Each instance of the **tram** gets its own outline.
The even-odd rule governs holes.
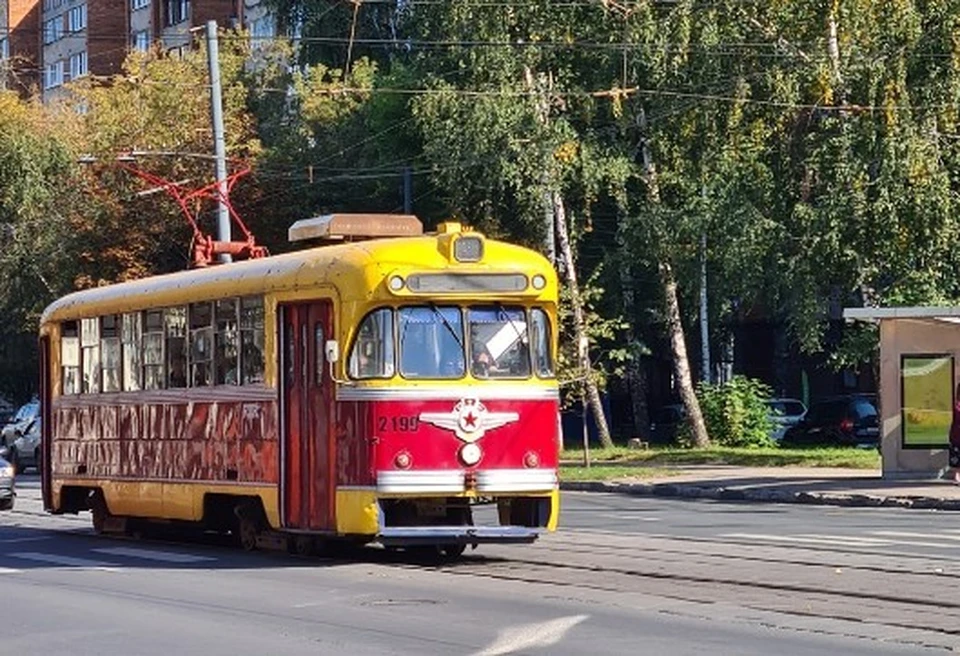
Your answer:
[[[533,542],[541,532],[555,530],[558,518],[559,397],[553,362],[557,347],[557,279],[550,262],[532,250],[495,240],[450,221],[426,235],[416,216],[332,215],[298,222],[290,228],[290,240],[323,242],[291,253],[164,275],[71,293],[48,306],[41,317],[42,487],[45,508],[53,514],[90,511],[96,531],[124,531],[137,522],[181,523],[234,535],[246,550],[279,542],[304,553],[327,541],[344,540],[405,548],[427,548],[452,556],[480,543]]]

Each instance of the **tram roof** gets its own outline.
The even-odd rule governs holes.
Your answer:
[[[371,240],[310,248],[268,257],[155,276],[74,292],[51,303],[43,312],[40,323],[127,312],[154,307],[165,307],[212,299],[298,290],[313,287],[336,288],[341,300],[373,300],[380,295],[389,296],[384,279],[394,272],[425,272],[452,271],[470,273],[510,272],[546,275],[549,284],[538,296],[545,298],[555,298],[557,291],[553,267],[542,255],[524,247],[500,241],[484,239],[484,258],[478,263],[453,263],[438,246],[443,235],[430,234],[421,236]]]

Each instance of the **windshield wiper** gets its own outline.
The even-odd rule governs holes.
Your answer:
[[[430,303],[429,306],[433,313],[440,318],[443,324],[454,338],[461,351],[463,351],[464,347],[463,341],[449,321],[434,303]]]

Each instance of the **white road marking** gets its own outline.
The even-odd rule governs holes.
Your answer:
[[[13,574],[20,573],[23,571],[19,569],[0,567],[0,575],[7,574]]]
[[[871,531],[870,534],[874,535],[892,537],[914,538],[929,539],[929,538],[956,541],[960,541],[960,536],[959,536],[913,532],[895,531]]]
[[[92,549],[93,552],[115,556],[125,556],[170,563],[187,564],[214,561],[218,559],[212,557],[147,549],[130,547],[111,547],[109,548],[100,548]]]
[[[512,627],[502,630],[493,644],[474,654],[473,656],[503,656],[538,647],[547,647],[559,643],[569,630],[586,619],[588,615],[576,615],[543,622]]]
[[[119,566],[113,563],[92,560],[54,554],[35,552],[17,552],[6,554],[10,557],[46,563],[74,568],[94,569],[104,571],[120,571]]]
[[[51,539],[51,536],[31,536],[33,537],[10,538],[4,539],[0,539],[0,543],[7,544],[18,543],[23,542],[40,541],[47,540]]]
[[[719,537],[726,538],[748,540],[756,540],[785,543],[804,544],[813,544],[833,546],[862,546],[860,547],[903,545],[907,546],[952,549],[960,548],[960,545],[940,542],[930,542],[911,540],[883,539],[860,538],[849,536],[818,535],[820,536],[804,535],[791,536],[743,533],[721,534]]]

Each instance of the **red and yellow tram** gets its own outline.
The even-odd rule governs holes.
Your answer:
[[[557,279],[550,263],[534,251],[486,238],[455,223],[442,224],[436,234],[423,234],[415,217],[332,216],[297,223],[290,238],[342,239],[337,243],[266,258],[160,276],[72,293],[49,306],[41,319],[44,507],[56,514],[90,510],[97,530],[121,530],[132,521],[192,522],[207,529],[234,532],[247,549],[279,538],[305,550],[321,540],[348,539],[394,546],[430,546],[450,554],[483,542],[528,542],[556,526],[558,513],[558,388],[555,376]]]

